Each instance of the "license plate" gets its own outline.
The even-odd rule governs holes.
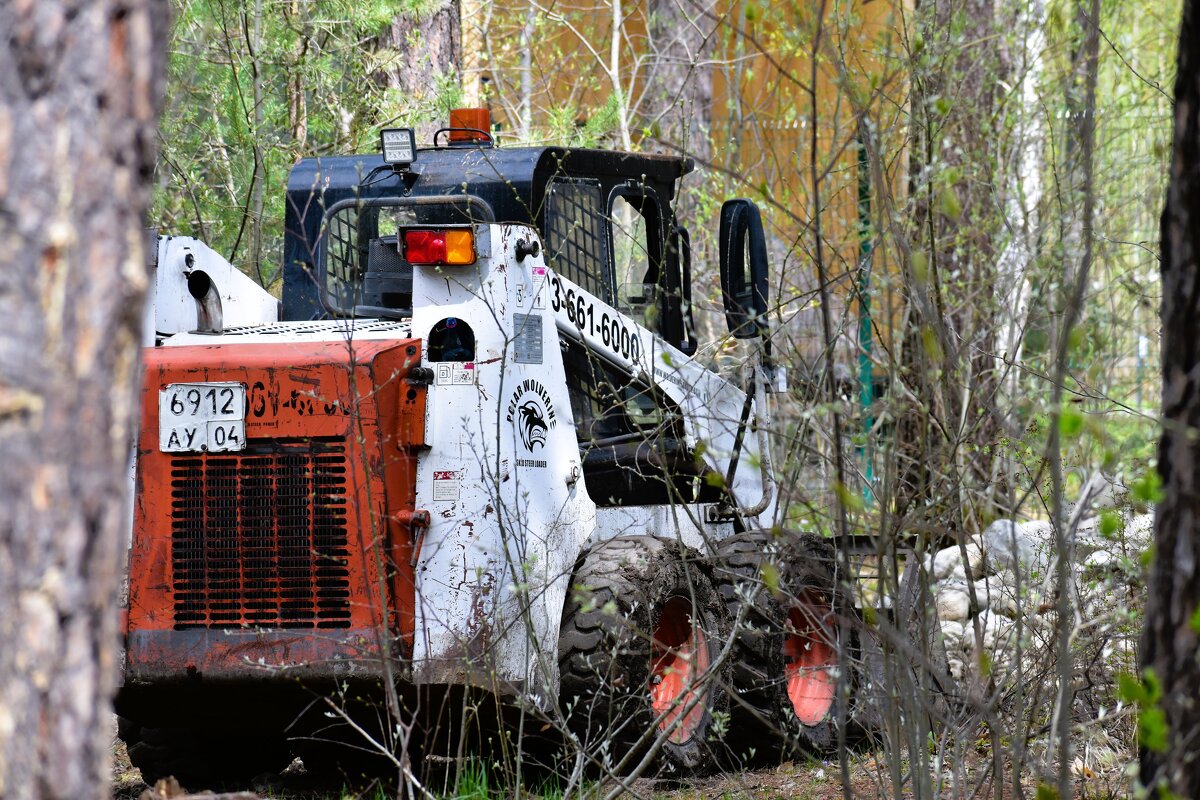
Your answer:
[[[160,448],[161,452],[225,452],[243,450],[245,445],[246,389],[244,384],[231,382],[170,383],[159,391]]]

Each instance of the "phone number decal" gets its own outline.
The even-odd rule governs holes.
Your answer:
[[[633,362],[640,361],[641,340],[637,332],[626,326],[620,316],[601,310],[597,312],[593,298],[572,288],[564,288],[559,277],[555,274],[551,279],[552,297],[551,301],[552,311],[557,313],[565,311],[568,320],[586,335],[597,338],[615,353]]]

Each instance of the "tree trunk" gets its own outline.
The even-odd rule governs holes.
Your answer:
[[[1163,752],[1142,751],[1141,778],[1147,786],[1162,781],[1179,797],[1200,797],[1200,761],[1195,755],[1200,722],[1197,705],[1200,694],[1200,666],[1195,655],[1200,644],[1194,619],[1200,600],[1200,537],[1196,527],[1200,518],[1200,440],[1194,433],[1200,426],[1200,347],[1195,333],[1200,322],[1200,45],[1200,0],[1185,0],[1177,61],[1173,157],[1162,224],[1162,336],[1164,432],[1160,442],[1158,466],[1165,495],[1158,509],[1155,527],[1154,556],[1142,653],[1143,666],[1154,671],[1163,688],[1160,704],[1166,720],[1167,749]]]
[[[117,675],[117,596],[126,514],[129,454],[142,301],[147,285],[144,215],[156,146],[156,127],[165,63],[168,5],[160,0],[95,0],[89,3],[21,0],[0,4],[0,316],[0,452],[5,456],[0,483],[0,797],[107,797],[110,785],[111,699]]]
[[[448,78],[456,78],[460,74],[461,54],[461,20],[458,0],[447,0],[428,13],[417,17],[403,13],[394,20],[389,30],[382,36],[380,45],[396,52],[397,56],[381,74],[384,85],[397,90],[411,107],[424,109],[428,118],[416,124],[419,144],[431,141],[434,131],[449,124],[447,116],[438,117],[441,98],[437,96],[438,90],[449,87]]]

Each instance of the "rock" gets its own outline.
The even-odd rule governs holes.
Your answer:
[[[963,659],[956,657],[951,657],[947,659],[949,671],[955,680],[962,680],[965,674],[964,663]]]
[[[956,584],[948,584],[939,588],[936,597],[936,604],[940,622],[957,622],[961,623],[968,619],[970,610],[970,601],[966,589]]]
[[[1086,513],[1097,515],[1104,511],[1113,510],[1128,505],[1130,498],[1129,489],[1121,482],[1108,476],[1101,475],[1101,485],[1088,497]]]
[[[1102,550],[1098,550],[1088,555],[1084,560],[1082,565],[1085,571],[1101,575],[1121,570],[1120,564],[1121,560],[1117,554]]]
[[[1014,622],[998,614],[994,614],[989,611],[984,611],[977,617],[982,636],[982,648],[992,654],[993,662],[1002,660],[996,653],[1003,653],[1010,649],[1014,642]],[[964,633],[962,639],[963,649],[968,652],[973,651],[976,645],[975,622],[971,621],[964,626]]]
[[[1006,571],[996,575],[982,578],[974,582],[974,589],[979,610],[989,610],[1010,618],[1015,618],[1020,609],[1017,597],[1017,586],[1015,573]],[[1024,594],[1028,595],[1028,589],[1026,585]]]
[[[1149,548],[1153,535],[1154,513],[1132,515],[1127,518],[1123,534],[1126,546],[1133,551],[1133,555],[1137,556]]]
[[[989,561],[994,569],[1021,570],[1023,575],[1029,576],[1035,573],[1040,577],[1045,574],[1049,560],[1050,545],[1053,541],[1053,529],[1049,522],[1035,521],[1023,524],[1010,520],[999,520],[990,524],[981,537]]]
[[[928,569],[931,573],[934,580],[942,580],[948,578],[954,578],[965,581],[966,571],[963,564],[962,553],[958,545],[954,545],[940,550],[932,556]],[[965,545],[967,556],[967,564],[970,568],[973,577],[978,577],[984,573],[984,551],[978,544],[971,542]]]
[[[941,622],[941,629],[943,637],[943,643],[948,653],[961,650],[962,636],[963,638],[965,628],[963,623],[955,621],[942,619]]]

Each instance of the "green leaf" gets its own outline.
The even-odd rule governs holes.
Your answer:
[[[705,481],[708,486],[719,488],[724,487],[725,483],[723,476],[714,471],[708,471],[705,476]]]
[[[954,188],[948,186],[942,190],[939,200],[942,213],[948,217],[957,220],[960,216],[962,211],[961,202]]]
[[[1161,479],[1156,470],[1152,469],[1131,484],[1131,492],[1135,500],[1148,504],[1156,504],[1162,501],[1164,496]]]
[[[1056,788],[1046,783],[1039,783],[1036,790],[1036,800],[1059,800],[1059,794]]]
[[[1168,729],[1163,709],[1156,707],[1142,710],[1138,722],[1138,738],[1141,745],[1154,752],[1165,752],[1167,748],[1167,739]]]
[[[779,579],[780,577],[778,569],[771,563],[763,563],[760,570],[762,580],[767,589],[773,594],[779,592]]]
[[[1059,430],[1061,435],[1065,438],[1074,438],[1082,431],[1084,423],[1084,415],[1076,409],[1067,407],[1063,409],[1059,418]]]
[[[1111,538],[1120,531],[1123,526],[1123,522],[1121,516],[1112,510],[1101,513],[1099,524],[1099,531],[1102,537]]]
[[[1147,696],[1146,690],[1141,681],[1133,675],[1129,673],[1122,673],[1118,675],[1118,697],[1124,702],[1130,704],[1145,702]]]

